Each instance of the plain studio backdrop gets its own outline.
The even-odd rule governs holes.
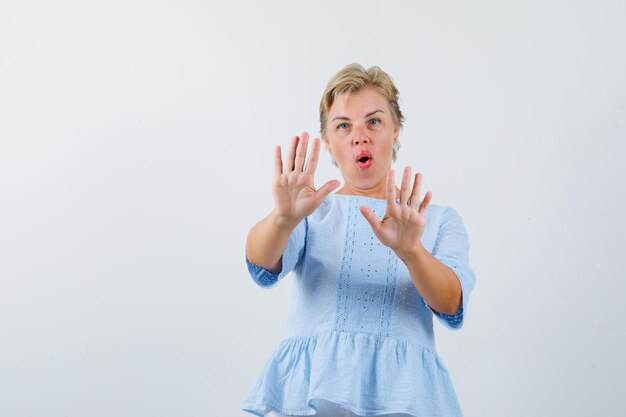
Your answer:
[[[271,185],[273,147],[306,130],[318,136],[318,103],[327,81],[340,67],[353,62],[383,67],[397,83],[406,119],[396,170],[408,165],[424,175],[423,192],[432,191],[434,203],[453,206],[462,216],[471,241],[470,261],[478,276],[463,329],[453,332],[435,322],[437,349],[448,369],[466,417],[622,416],[625,365],[624,304],[626,84],[626,4],[623,0],[581,1],[266,1],[262,2],[160,1],[1,1],[0,11],[0,417],[153,417],[245,416],[239,405],[267,360],[283,338],[290,302],[290,276],[270,291],[256,287],[244,264],[244,243],[249,228],[272,209]],[[316,177],[317,186],[340,175],[324,153]]]

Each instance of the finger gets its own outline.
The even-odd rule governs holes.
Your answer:
[[[407,204],[410,197],[410,191],[411,167],[405,167],[403,174],[401,186],[400,197],[400,204],[403,205]]]
[[[296,154],[294,170],[300,173],[303,169],[306,157],[306,153],[307,149],[309,136],[307,132],[302,132],[301,139],[298,145],[296,150]]]
[[[425,215],[427,209],[432,197],[432,193],[429,191],[428,191],[425,196],[424,199],[420,205],[418,211],[421,215]]]
[[[363,215],[370,225],[376,235],[380,227],[380,221],[375,214],[369,207],[365,206],[361,206],[360,209],[361,214]]]
[[[290,144],[288,152],[286,167],[286,172],[288,172],[293,171],[294,167],[294,160],[297,146],[299,142],[299,138],[298,136],[294,136]]]
[[[320,150],[321,146],[321,141],[319,138],[315,138],[313,142],[311,154],[306,164],[305,170],[307,173],[314,174],[318,163]]]
[[[390,170],[387,174],[386,189],[386,197],[388,208],[397,205],[396,198],[396,190],[394,176],[394,171]]]
[[[334,190],[340,185],[340,181],[336,180],[331,180],[327,182],[324,185],[316,191],[316,195],[318,196],[318,201],[322,201]]]
[[[275,150],[274,163],[274,175],[277,176],[282,174],[283,168],[282,157],[281,152],[281,148],[280,146],[276,146]]]
[[[417,207],[417,203],[419,202],[419,198],[422,178],[421,173],[416,173],[414,182],[412,192],[409,199],[409,206],[413,208]]]

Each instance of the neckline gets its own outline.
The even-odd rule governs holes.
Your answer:
[[[333,193],[329,195],[331,195],[336,197],[345,198],[349,198],[366,199],[370,200],[386,202],[386,198],[381,199],[373,197],[366,196],[353,194],[341,194]]]

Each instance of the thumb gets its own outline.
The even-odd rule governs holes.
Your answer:
[[[340,185],[340,182],[337,180],[331,180],[327,182],[324,185],[316,191],[316,192],[317,197],[318,195],[319,201],[323,201],[328,195]]]
[[[375,233],[377,232],[380,227],[380,221],[377,217],[376,215],[369,207],[365,206],[361,206],[360,209],[361,214],[363,215],[368,222]]]

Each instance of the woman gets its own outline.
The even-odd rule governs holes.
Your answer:
[[[253,279],[259,286],[271,288],[289,272],[294,271],[292,301],[287,330],[288,334],[269,360],[244,402],[242,409],[261,416],[309,415],[328,416],[462,416],[448,372],[435,351],[433,314],[449,329],[460,329],[476,277],[468,262],[469,243],[461,218],[453,208],[432,204],[430,191],[420,203],[421,174],[412,175],[410,167],[404,169],[400,188],[396,188],[392,166],[399,145],[398,138],[404,119],[398,105],[398,91],[389,76],[377,66],[366,70],[358,64],[351,64],[339,71],[328,83],[320,104],[321,135],[326,149],[344,179],[344,184],[336,193],[330,194],[341,184],[336,180],[329,181],[317,190],[313,184],[322,141],[315,139],[307,161],[308,133],[294,137],[284,162],[280,146],[275,151],[273,190],[275,209],[249,231],[246,247],[246,260]]]

